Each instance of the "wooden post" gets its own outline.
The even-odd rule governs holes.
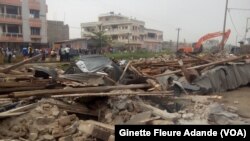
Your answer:
[[[137,84],[133,85],[128,85],[110,86],[92,87],[80,88],[64,89],[60,89],[44,90],[30,91],[18,92],[14,92],[9,96],[19,98],[34,96],[42,96],[59,95],[66,94],[83,93],[91,93],[106,92],[114,90],[132,89],[139,89],[146,88],[150,88],[150,85],[148,84]]]
[[[23,65],[31,62],[41,58],[42,56],[42,54],[40,54],[38,55],[28,59],[15,64],[6,68],[0,70],[0,72],[7,73],[14,69],[15,69]]]
[[[131,63],[131,61],[129,61],[124,70],[122,74],[117,82],[118,83],[121,81],[126,73],[126,72],[129,67]]]

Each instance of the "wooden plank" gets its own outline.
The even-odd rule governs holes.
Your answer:
[[[240,60],[244,58],[246,56],[241,56],[239,57],[231,58],[223,60],[210,63],[202,65],[200,65],[192,67],[186,68],[189,69],[199,69],[207,67],[214,65],[216,65],[223,64],[228,62]],[[179,73],[183,71],[181,70],[178,70],[170,72],[157,75],[153,76],[154,78],[163,76]]]
[[[107,124],[92,120],[88,120],[84,122],[95,125],[103,128],[108,130],[113,133],[114,133],[115,129],[116,128],[112,125]]]
[[[166,111],[164,111],[155,107],[152,106],[144,103],[142,102],[138,102],[138,105],[143,108],[148,110],[152,111],[152,114],[156,116],[159,116],[163,119],[168,120],[172,120],[180,117],[181,116],[177,113],[169,113]]]
[[[14,88],[16,87],[12,88],[4,88],[6,89],[1,88],[0,90],[0,94],[4,94],[20,91],[25,91],[38,90],[45,89],[45,87],[38,86],[40,87],[20,87]]]
[[[126,73],[126,72],[129,67],[131,63],[131,61],[129,61],[126,66],[122,74],[119,79],[116,83],[119,83],[123,78]]]
[[[28,112],[18,112],[16,113],[0,113],[0,118],[5,118],[10,117],[19,116]]]
[[[71,113],[75,113],[84,115],[93,116],[97,117],[98,115],[98,113],[91,111],[87,108],[82,105],[75,105],[59,104],[54,104],[58,106],[58,108],[63,109],[63,110]]]
[[[40,54],[38,55],[28,59],[15,64],[8,67],[0,70],[0,72],[7,73],[11,72],[10,71],[15,69],[23,65],[31,62],[39,59],[42,57],[42,54]]]
[[[198,60],[203,61],[207,63],[211,63],[214,62],[206,59],[203,59],[203,58],[190,54],[191,53],[186,53],[184,54],[190,57],[194,58]]]
[[[49,83],[47,82],[0,82],[0,88],[9,88],[16,87],[14,88],[21,87],[38,87],[45,86]]]
[[[55,98],[72,97],[96,97],[113,96],[118,96],[122,95],[133,96],[173,96],[173,91],[155,91],[151,92],[128,92],[130,93],[126,92],[122,92],[116,93],[117,92],[105,93],[85,93],[75,94],[59,95],[54,95],[51,97]]]
[[[13,92],[10,96],[17,98],[28,97],[33,96],[56,95],[68,94],[81,93],[93,93],[102,92],[106,92],[114,90],[131,89],[135,89],[150,88],[150,85],[148,84],[137,84],[133,85],[126,85],[110,86],[92,87],[68,89],[61,89],[43,90],[30,91],[18,92]]]
[[[147,123],[152,121],[157,120],[161,118],[160,116],[155,116],[157,117],[151,117],[151,118],[140,121],[142,123]]]
[[[4,112],[1,112],[6,114],[9,113],[15,113],[24,112],[31,109],[35,108],[37,105],[37,103],[34,103],[32,104],[27,105],[20,107]]]

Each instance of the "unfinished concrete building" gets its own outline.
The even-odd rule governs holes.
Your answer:
[[[48,27],[47,31],[48,35],[48,41],[51,46],[54,42],[55,42],[67,40],[69,40],[69,27],[66,23],[66,26],[63,21],[54,21],[48,20],[47,23],[48,23]]]
[[[46,44],[47,44],[47,24],[46,17],[47,9],[46,0],[0,0],[0,45],[4,47],[4,46],[13,47],[18,47],[27,46],[28,43],[32,43],[32,46],[40,46]]]
[[[82,31],[81,36],[84,37],[91,35],[91,32],[102,31],[104,31],[106,35],[110,35],[112,39],[113,42],[116,42],[123,43],[129,51],[130,50],[145,49],[153,51],[157,51],[161,49],[162,48],[163,36],[163,32],[158,30],[150,29],[145,28],[145,22],[127,17],[120,14],[115,14],[114,12],[110,12],[110,13],[100,15],[98,19],[98,22],[94,22],[82,23],[81,25]]]

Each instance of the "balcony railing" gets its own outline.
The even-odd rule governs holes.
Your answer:
[[[162,42],[163,40],[164,39],[151,38],[144,38],[144,41],[149,42]]]
[[[14,14],[0,13],[0,17],[3,18],[10,18],[17,19],[21,19],[23,17],[20,15]]]
[[[42,25],[41,20],[39,19],[29,19],[30,26],[33,27],[41,27]]]
[[[31,38],[34,38],[39,39],[43,37],[40,35],[31,34],[31,36],[30,34]]]
[[[18,38],[23,37],[22,33],[3,33],[0,35],[1,37],[5,37]]]
[[[143,44],[143,41],[141,40],[133,40],[129,39],[131,40],[125,39],[120,39],[120,37],[117,41],[128,44],[128,43],[131,44]]]
[[[118,29],[114,29],[106,31],[107,34],[126,34],[130,32],[130,30],[126,30],[125,28],[125,30],[121,29],[122,30]]]
[[[143,35],[144,33],[144,32],[140,30],[136,30],[122,29],[112,29],[104,32],[109,35],[116,34],[128,34],[139,35]]]
[[[22,4],[20,0],[0,0],[0,3],[6,5],[10,5],[21,6],[21,4]]]
[[[23,35],[20,33],[3,33],[1,34],[0,35],[0,41],[7,42],[23,42]]]

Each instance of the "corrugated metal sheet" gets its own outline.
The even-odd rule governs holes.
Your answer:
[[[194,81],[194,84],[200,86],[203,93],[219,92],[223,92],[229,90],[233,90],[241,86],[248,85],[246,84],[250,83],[250,64],[229,64],[231,65],[222,66],[214,67],[216,68],[210,70],[205,73],[199,78]]]

